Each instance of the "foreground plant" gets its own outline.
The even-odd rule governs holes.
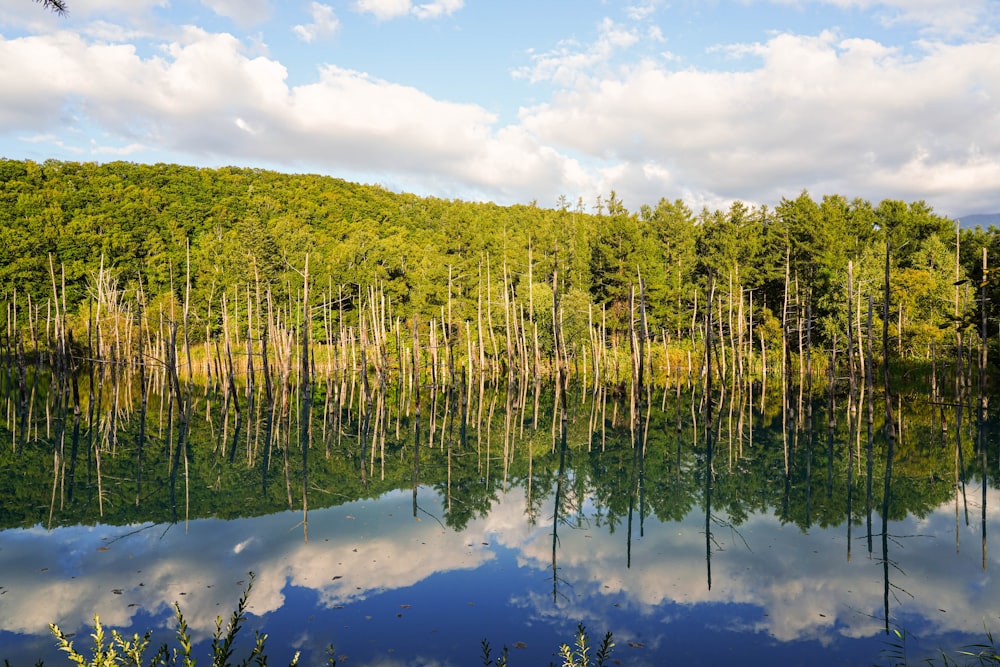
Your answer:
[[[488,640],[484,638],[481,642],[482,667],[493,667],[494,663],[492,660],[492,651],[491,646]],[[508,647],[504,645],[500,655],[496,658],[495,667],[508,667]]]
[[[942,665],[946,667],[974,667],[995,666],[1000,667],[1000,650],[997,646],[990,630],[984,627],[986,638],[985,642],[968,645],[954,653],[962,657],[958,659],[951,658],[943,649],[939,651]],[[891,632],[892,637],[885,642],[887,648],[883,650],[883,655],[889,659],[889,664],[893,667],[904,667],[909,664],[906,645],[908,636],[906,629],[892,627]],[[935,658],[924,658],[921,662],[933,667],[938,664]]]
[[[189,629],[178,603],[174,602],[174,608],[178,627],[176,634],[178,646],[171,650],[165,642],[145,663],[145,655],[149,648],[152,631],[147,631],[142,637],[134,633],[131,638],[124,637],[116,630],[112,630],[109,641],[97,615],[94,616],[93,650],[90,658],[77,651],[71,639],[56,624],[50,624],[50,629],[57,639],[59,648],[66,653],[72,663],[81,667],[142,667],[169,666],[194,667],[196,661],[192,657],[192,642]],[[216,626],[211,647],[212,667],[234,667],[230,661],[233,655],[235,641],[246,618],[247,604],[254,580],[254,575],[251,571],[248,583],[223,631],[223,620],[221,616],[216,618]],[[268,661],[265,651],[267,635],[256,632],[254,646],[247,658],[238,663],[239,667],[247,667],[252,664],[261,667],[266,667]],[[300,653],[296,652],[288,666],[297,667]],[[329,665],[336,665],[332,652]]]
[[[557,653],[563,660],[561,667],[604,667],[615,644],[612,640],[612,632],[607,632],[594,658],[594,663],[591,662],[591,641],[584,625],[580,623],[577,627],[577,634],[573,648],[564,642]],[[508,667],[508,648],[504,646],[501,653],[493,663],[492,650],[489,641],[484,638],[481,642],[482,658],[482,667]],[[550,667],[555,666],[550,663]]]
[[[590,654],[591,648],[589,636],[584,625],[580,623],[577,627],[577,633],[575,645],[572,649],[568,644],[561,644],[559,654],[563,660],[563,667],[591,667]],[[614,645],[610,630],[605,636],[594,658],[596,667],[604,667]]]
[[[143,656],[148,648],[152,632],[148,631],[141,637],[135,633],[130,639],[124,637],[116,630],[111,630],[111,638],[108,642],[98,615],[94,616],[94,631],[91,635],[94,641],[93,654],[89,660],[75,649],[71,640],[54,624],[50,624],[50,629],[57,639],[60,649],[66,652],[69,658],[73,663],[82,667],[111,667],[119,665],[143,667]],[[168,649],[164,643],[150,660],[149,665],[167,665]]]
[[[986,633],[987,641],[983,643],[970,645],[963,650],[958,651],[958,654],[976,661],[969,664],[984,665],[1000,665],[1000,650],[997,646],[990,630],[984,627]],[[946,657],[945,664],[948,664]]]

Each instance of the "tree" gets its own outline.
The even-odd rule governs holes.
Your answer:
[[[679,336],[681,328],[689,324],[693,298],[691,280],[697,261],[696,242],[698,234],[695,217],[689,207],[680,199],[671,202],[663,197],[654,209],[645,205],[641,211],[642,221],[656,245],[651,268],[645,275],[651,310],[659,313],[661,323]]]
[[[607,305],[613,325],[626,326],[629,317],[628,306],[631,289],[637,284],[640,271],[648,284],[654,264],[651,260],[655,255],[654,239],[644,233],[644,226],[636,215],[630,214],[613,190],[602,206],[606,206],[607,215],[601,215],[601,221],[593,245],[590,290],[597,304]],[[663,274],[659,267],[660,261],[655,261],[657,275]]]
[[[66,3],[62,0],[34,0],[37,2],[41,2],[43,8],[51,10],[59,15],[64,15],[68,13],[68,8]]]

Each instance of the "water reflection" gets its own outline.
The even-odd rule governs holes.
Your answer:
[[[627,537],[601,528],[589,509],[561,527],[555,552],[548,526],[534,525],[524,519],[525,491],[519,488],[502,495],[487,516],[473,520],[461,531],[445,529],[435,521],[413,521],[408,491],[393,492],[380,499],[311,511],[309,543],[297,532],[301,517],[292,511],[252,519],[191,521],[186,530],[162,525],[3,531],[2,561],[6,580],[0,622],[6,631],[44,637],[47,623],[55,619],[65,628],[81,629],[96,610],[105,623],[122,627],[151,618],[165,624],[172,601],[179,600],[197,638],[210,635],[217,614],[236,599],[244,572],[259,573],[250,608],[257,615],[277,614],[288,604],[289,587],[312,590],[319,609],[347,608],[394,590],[416,607],[421,603],[409,590],[431,581],[446,588],[460,570],[482,571],[489,560],[520,571],[506,591],[506,607],[520,610],[515,616],[490,618],[490,632],[516,638],[522,623],[549,623],[560,628],[566,619],[582,619],[590,628],[611,628],[622,643],[642,643],[654,657],[659,649],[671,654],[673,620],[707,606],[723,627],[745,607],[741,630],[745,643],[809,641],[844,651],[846,638],[877,638],[882,628],[881,563],[873,559],[844,560],[842,531],[821,529],[805,534],[767,514],[753,514],[737,529],[715,531],[712,548],[713,583],[705,584],[704,514],[696,510],[677,523],[650,518],[645,536],[631,541],[632,567],[622,567]],[[1000,591],[979,566],[976,554],[955,554],[953,545],[938,536],[950,534],[953,510],[949,503],[922,519],[909,518],[893,525],[895,578],[900,593],[894,620],[923,634],[979,633],[983,622],[1000,618]],[[344,651],[359,654],[358,637],[345,637],[334,627],[316,642],[333,641]],[[558,554],[559,595],[550,596],[542,582]],[[427,498],[430,513],[442,511],[443,497]],[[483,602],[481,592],[466,590],[470,603]],[[306,617],[316,610],[284,610]],[[389,628],[372,627],[371,638]]]
[[[442,390],[402,382],[374,387],[344,379],[304,388],[276,415],[235,395],[192,392],[187,451],[181,448],[171,399],[122,381],[117,405],[82,404],[81,414],[117,412],[116,439],[103,438],[83,420],[79,447],[53,462],[54,442],[39,435],[0,453],[6,481],[0,537],[0,642],[16,664],[53,655],[47,622],[80,633],[96,612],[108,625],[171,627],[171,604],[178,600],[198,638],[211,635],[216,615],[229,611],[249,570],[258,574],[250,608],[278,648],[298,646],[320,655],[329,641],[362,664],[374,664],[391,644],[401,665],[416,659],[397,641],[404,635],[445,664],[468,664],[484,635],[495,645],[532,638],[519,662],[543,663],[581,620],[598,635],[611,629],[629,664],[657,664],[724,643],[767,661],[875,662],[887,625],[905,627],[930,650],[955,644],[954,632],[978,642],[983,626],[1000,627],[1000,592],[989,576],[998,552],[985,527],[997,517],[997,491],[983,482],[983,466],[994,476],[996,463],[971,433],[989,420],[950,425],[959,434],[944,438],[941,405],[899,400],[892,423],[899,430],[895,461],[881,438],[870,384],[842,407],[830,394],[780,403],[742,391],[683,384],[619,395],[566,385],[560,393],[533,381],[497,388],[463,379]],[[24,427],[16,392],[8,400],[8,434],[45,432],[37,411]],[[122,407],[132,396],[149,404],[147,420]],[[962,497],[959,478],[978,492]]]

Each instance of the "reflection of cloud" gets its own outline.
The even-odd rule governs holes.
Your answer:
[[[883,578],[879,552],[869,558],[861,526],[856,531],[852,560],[846,559],[846,526],[802,532],[767,515],[753,515],[738,528],[743,540],[721,524],[714,527],[710,553],[712,584],[709,589],[703,515],[694,512],[681,522],[665,524],[646,518],[644,536],[632,539],[630,568],[626,568],[626,530],[610,534],[592,522],[560,524],[555,589],[545,580],[552,576],[552,524],[532,525],[524,516],[526,501],[521,488],[506,492],[487,517],[473,520],[463,532],[446,531],[434,521],[414,521],[410,494],[403,492],[310,513],[307,544],[303,539],[302,514],[290,512],[235,521],[199,520],[184,526],[77,527],[54,530],[10,530],[0,533],[0,572],[4,572],[0,630],[47,636],[47,622],[56,621],[69,633],[89,624],[95,611],[108,626],[127,627],[140,610],[156,619],[178,600],[197,640],[211,634],[217,613],[232,608],[251,570],[258,574],[249,609],[259,616],[282,608],[289,585],[313,591],[324,607],[360,602],[382,591],[405,589],[436,574],[478,569],[502,551],[511,551],[519,568],[540,572],[531,588],[508,590],[505,604],[524,610],[527,618],[557,625],[572,617],[595,629],[613,628],[620,607],[653,621],[659,630],[641,636],[651,651],[695,610],[712,610],[711,605],[741,604],[757,611],[724,629],[766,634],[781,642],[809,639],[830,643],[843,638],[871,637],[881,630]],[[1000,566],[1000,538],[989,536],[987,572],[982,571],[979,525],[960,526],[960,552],[954,543],[954,506],[949,504],[926,517],[891,524],[891,582],[912,596],[892,600],[892,615],[907,627],[931,625],[933,632],[981,633],[984,618],[1000,621],[1000,592],[989,576]],[[992,526],[1000,521],[1000,492],[991,490],[988,499]],[[438,499],[422,501],[429,512],[441,513]],[[628,642],[630,629],[615,630],[616,641]]]
[[[219,610],[233,607],[249,570],[257,575],[249,607],[257,615],[277,610],[284,604],[284,588],[288,583],[315,590],[324,604],[331,606],[363,599],[373,591],[408,587],[435,573],[475,568],[494,556],[489,550],[470,548],[473,538],[467,533],[442,532],[436,524],[415,522],[408,514],[410,499],[399,493],[371,503],[354,503],[309,514],[309,544],[303,543],[299,513],[284,513],[253,519],[192,521],[186,529],[180,526],[114,527],[14,530],[0,532],[0,569],[5,575],[3,604],[0,608],[0,629],[28,634],[46,634],[48,622],[55,621],[69,633],[90,623],[95,612],[109,626],[127,626],[139,609],[155,615],[179,600],[188,623],[199,637],[212,633]],[[365,505],[375,508],[366,514]]]
[[[621,596],[644,615],[663,614],[663,604],[693,605],[738,603],[758,606],[764,613],[752,628],[782,641],[817,639],[826,642],[838,637],[871,637],[883,629],[883,569],[878,551],[870,559],[863,541],[855,543],[850,563],[846,558],[846,526],[802,534],[796,526],[782,526],[775,517],[756,515],[739,528],[750,549],[726,528],[715,526],[711,557],[712,587],[708,588],[704,515],[691,514],[681,524],[661,524],[647,518],[645,536],[632,542],[632,568],[624,569],[625,537],[592,530],[559,528],[558,570],[560,579],[573,585],[573,597],[563,601],[567,605],[578,605],[575,616],[594,619],[594,627],[608,627],[591,611],[602,606],[585,600],[588,595]],[[891,601],[891,616],[924,619],[935,626],[935,631],[982,632],[984,617],[1000,618],[1000,592],[987,574],[1000,566],[1000,539],[991,535],[987,571],[981,569],[979,542],[971,543],[980,526],[966,529],[967,550],[956,554],[954,542],[933,537],[954,534],[954,507],[948,504],[921,522],[913,518],[889,525],[892,534],[909,536],[890,541],[890,582],[908,592]],[[541,569],[551,569],[551,526],[539,527],[521,543],[520,562]],[[531,594],[517,601],[541,616],[554,613],[551,596]],[[988,504],[994,525],[1000,517],[1000,492],[991,490]]]

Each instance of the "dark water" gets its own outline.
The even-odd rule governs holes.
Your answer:
[[[194,390],[186,457],[177,451],[179,427],[168,400],[153,388],[142,425],[134,382],[82,409],[79,423],[53,399],[35,397],[28,429],[15,391],[7,399],[0,457],[0,656],[14,665],[65,664],[47,627],[56,622],[88,654],[93,617],[128,634],[154,628],[154,644],[172,639],[176,626],[172,604],[179,603],[205,664],[217,615],[227,618],[254,572],[248,617],[237,656],[246,656],[255,629],[268,634],[269,664],[284,664],[299,650],[304,664],[322,664],[330,643],[345,665],[482,665],[481,640],[489,640],[495,658],[506,644],[512,665],[562,664],[555,651],[584,623],[594,645],[610,630],[619,664],[891,664],[954,653],[1000,627],[997,538],[996,441],[987,419],[981,430],[990,485],[985,489],[978,427],[968,408],[958,429],[956,408],[909,395],[896,404],[899,430],[891,470],[880,402],[873,427],[870,458],[866,422],[851,427],[845,398],[838,398],[831,411],[825,395],[783,407],[780,397],[715,392],[709,399],[696,388],[651,392],[635,414],[625,395],[602,399],[578,387],[568,392],[565,440],[553,389],[535,385],[413,393],[400,385],[367,394],[362,387],[317,387],[310,403],[279,404],[274,413],[243,403],[239,422],[218,394]]]

